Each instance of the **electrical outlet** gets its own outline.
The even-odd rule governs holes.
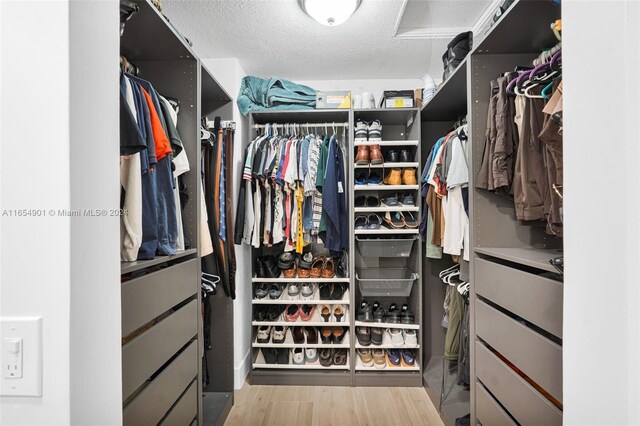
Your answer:
[[[22,378],[22,345],[23,341],[22,338],[2,338],[2,357],[3,361],[2,366],[3,377],[6,379],[17,379]]]
[[[0,375],[0,396],[4,397],[13,396],[42,396],[42,317],[30,317],[10,318],[2,317],[0,321],[0,367],[3,371]]]

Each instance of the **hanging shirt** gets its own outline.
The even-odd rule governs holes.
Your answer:
[[[343,154],[337,143],[335,135],[330,140],[326,170],[326,174],[323,187],[323,210],[327,229],[324,244],[327,249],[333,252],[338,252],[345,249],[348,245],[348,213],[346,207],[346,201],[344,171],[344,159]]]

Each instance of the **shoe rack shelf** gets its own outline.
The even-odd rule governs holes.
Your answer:
[[[393,140],[383,141],[385,140],[378,142],[369,141],[363,142],[354,142],[353,146],[374,145],[378,145],[382,147],[405,146],[419,146],[419,140]]]
[[[295,321],[284,321],[280,320],[276,321],[252,321],[252,326],[304,326],[327,327],[346,327],[350,326],[350,321],[336,322],[327,322],[323,321],[319,314],[317,316],[319,320],[315,319],[315,312],[313,318],[309,321],[303,321],[299,319]]]
[[[373,343],[367,346],[362,345],[356,340],[356,349],[417,349],[421,346],[417,344],[415,345],[411,345],[403,344],[399,346],[393,344],[391,338],[389,334],[385,332],[383,335],[383,341],[381,345],[377,345]]]
[[[296,298],[292,298],[284,291],[280,299],[271,299],[268,297],[261,299],[252,299],[252,304],[257,305],[272,305],[295,304],[322,305],[324,304],[329,305],[343,304],[348,305],[350,304],[350,291],[347,289],[344,294],[342,299],[336,300],[327,300],[317,299],[318,291],[311,299],[305,299],[301,297]]]
[[[347,355],[347,360],[345,365],[338,365],[322,366],[319,360],[310,363],[300,364],[293,364],[290,356],[289,364],[276,364],[266,363],[266,362],[261,351],[258,351],[258,355],[253,365],[254,368],[263,369],[280,369],[289,370],[293,369],[320,370],[348,370],[350,367],[349,355]]]
[[[384,368],[380,368],[375,366],[365,366],[360,359],[357,359],[355,369],[357,371],[364,371],[385,373],[388,372],[403,372],[420,371],[420,366],[417,360],[414,366],[403,366],[405,365],[396,366],[390,365],[386,359],[385,360]]]
[[[341,278],[337,277],[331,278],[286,278],[282,277],[276,278],[266,278],[252,277],[252,283],[297,283],[302,284],[306,282],[311,283],[349,283],[351,279],[347,278]]]
[[[355,235],[415,235],[419,234],[419,229],[379,229],[375,230],[354,230]]]
[[[420,163],[414,162],[388,162],[381,164],[372,164],[362,165],[354,164],[354,168],[358,169],[365,168],[385,168],[389,169],[394,168],[418,168]]]
[[[419,207],[415,206],[395,206],[391,207],[387,206],[381,206],[379,207],[358,207],[354,208],[354,213],[373,213],[396,212],[418,212],[420,211]]]
[[[386,328],[410,329],[420,329],[420,324],[415,324],[387,323],[367,322],[359,321],[355,321],[355,326],[358,327]]]
[[[386,184],[374,185],[369,184],[365,185],[355,185],[354,191],[379,191],[394,190],[399,191],[418,190],[420,185],[384,185]]]
[[[258,348],[268,347],[279,348],[315,348],[319,349],[326,348],[332,348],[337,349],[339,348],[346,349],[350,348],[350,336],[348,331],[346,331],[343,342],[338,344],[333,343],[329,344],[320,342],[320,331],[318,331],[318,336],[319,342],[314,344],[312,343],[294,343],[293,338],[291,334],[291,330],[287,330],[285,340],[283,343],[258,343],[256,339],[251,347]]]

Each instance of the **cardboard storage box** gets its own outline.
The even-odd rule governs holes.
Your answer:
[[[316,92],[316,109],[347,109],[351,108],[351,91],[331,91],[327,92]]]
[[[383,108],[410,108],[414,106],[414,90],[402,90],[400,91],[384,91],[382,101],[381,103]]]

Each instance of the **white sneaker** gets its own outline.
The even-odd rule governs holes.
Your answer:
[[[391,341],[392,345],[395,347],[403,347],[405,343],[405,341],[403,335],[402,329],[387,329],[387,333],[389,334]]]
[[[405,329],[404,331],[404,335],[405,345],[409,347],[415,347],[418,345],[416,331],[412,329]]]
[[[368,140],[371,142],[378,142],[382,141],[381,133],[382,129],[382,126],[379,120],[373,120],[369,125],[367,131],[368,129]]]
[[[292,360],[293,364],[300,365],[304,365],[305,363],[305,354],[303,349],[301,348],[296,348],[292,349]]]
[[[357,121],[355,128],[355,142],[366,142],[368,137],[368,125],[366,122],[362,121]]]
[[[299,298],[300,292],[300,284],[296,283],[292,283],[291,285],[290,283],[287,289],[287,293],[290,299],[295,300]]]
[[[318,360],[318,356],[317,349],[315,348],[306,348],[305,351],[305,357],[306,363],[310,363],[314,362]]]

